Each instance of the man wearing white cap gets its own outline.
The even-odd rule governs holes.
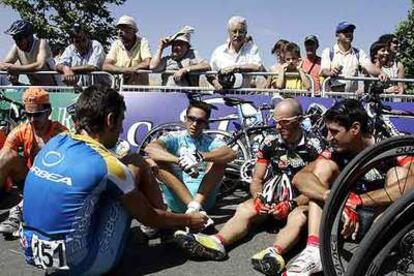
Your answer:
[[[205,59],[201,58],[195,50],[191,46],[191,35],[194,31],[194,27],[186,26],[172,36],[167,37],[160,39],[159,47],[150,64],[150,69],[155,71],[176,70],[175,75],[162,75],[162,85],[171,86],[198,86],[199,82],[199,75],[190,75],[189,72],[201,72],[210,70],[210,65]],[[162,57],[163,50],[170,45],[171,47],[171,54],[166,56]]]
[[[103,69],[111,73],[119,74],[119,73],[123,74],[125,84],[136,85],[148,85],[148,74],[138,74],[137,70],[149,69],[149,65],[151,60],[151,54],[149,44],[147,39],[136,35],[138,28],[134,18],[126,15],[121,16],[116,25],[119,39],[114,41],[106,58],[104,64]]]

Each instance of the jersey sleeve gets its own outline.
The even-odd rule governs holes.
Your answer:
[[[221,147],[226,146],[226,143],[221,139],[217,137],[213,139],[208,148],[209,152],[210,152],[216,149]]]
[[[107,179],[106,189],[112,197],[117,198],[121,196],[130,192],[135,189],[135,183],[134,178],[131,171],[122,163],[115,156],[109,156],[105,158],[107,166]]]
[[[159,139],[164,145],[167,151],[174,155],[177,153],[179,145],[178,136],[178,134],[174,132],[171,132],[161,136]]]
[[[272,151],[274,148],[277,141],[277,136],[273,135],[269,135],[265,137],[263,141],[259,147],[259,149],[256,154],[256,158],[258,163],[263,163],[267,164],[271,159],[272,155]]]
[[[7,137],[4,144],[4,148],[12,149],[13,150],[18,151],[18,147],[21,146],[23,146],[24,142],[24,138],[23,129],[21,126],[12,130]]]

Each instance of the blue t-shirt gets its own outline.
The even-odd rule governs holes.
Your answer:
[[[159,139],[164,145],[167,151],[175,156],[179,156],[185,152],[193,152],[196,150],[200,152],[210,152],[227,144],[221,139],[212,137],[204,133],[195,138],[189,135],[185,129],[181,131],[173,131],[160,137]],[[177,174],[183,181],[190,191],[193,196],[196,194],[207,169],[207,162],[203,162],[200,166],[199,171],[199,177],[193,178],[183,171],[178,171]],[[168,205],[173,212],[185,212],[186,206],[167,188],[163,186],[163,189]],[[210,208],[215,204],[216,191],[211,194],[204,207],[206,209]]]

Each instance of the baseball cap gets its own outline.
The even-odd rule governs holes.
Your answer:
[[[317,44],[318,46],[319,44],[318,38],[314,35],[309,35],[305,37],[304,41],[305,45],[307,42],[313,42]]]
[[[346,21],[343,21],[339,23],[338,24],[336,28],[336,33],[342,32],[347,29],[351,29],[353,32],[355,28],[356,30],[356,26],[353,24]]]
[[[137,32],[138,30],[138,28],[135,19],[133,17],[126,15],[124,15],[120,17],[116,25],[116,26],[123,25],[128,25],[135,29]]]
[[[47,91],[39,87],[30,87],[24,91],[22,98],[24,106],[50,104],[49,97],[49,95]]]

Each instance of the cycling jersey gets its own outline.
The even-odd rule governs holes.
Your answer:
[[[265,137],[256,155],[258,163],[270,164],[272,170],[272,174],[276,176],[284,176],[277,181],[282,183],[274,183],[270,181],[265,184],[263,188],[263,193],[266,193],[270,189],[279,193],[270,195],[268,201],[278,201],[285,200],[283,195],[280,195],[279,189],[276,187],[267,187],[267,185],[279,185],[289,186],[294,198],[299,195],[298,191],[290,184],[295,174],[309,163],[317,158],[325,148],[325,144],[322,142],[323,140],[313,133],[303,131],[303,134],[298,144],[295,147],[285,142],[279,134],[271,134]]]
[[[35,137],[33,126],[29,123],[25,123],[18,126],[11,131],[6,140],[4,144],[4,148],[9,148],[18,151],[18,147],[23,147],[23,153],[26,163],[29,168],[32,166],[34,158],[40,149]],[[45,135],[41,137],[46,145],[50,138],[62,132],[67,131],[67,128],[58,122],[52,121],[49,129]]]
[[[46,269],[69,269],[74,275],[81,274],[102,274],[108,271],[115,265],[122,253],[130,223],[130,217],[119,200],[122,195],[132,191],[135,187],[134,179],[129,169],[102,145],[91,138],[87,136],[66,133],[58,135],[50,140],[38,154],[27,176],[24,189],[23,226],[23,232],[21,240],[27,263]]]
[[[197,151],[202,152],[210,152],[218,148],[226,145],[224,141],[218,138],[213,138],[204,133],[196,138],[191,137],[186,130],[181,131],[173,131],[160,137],[159,139],[164,145],[167,151],[175,156],[179,156],[188,151],[193,152]],[[185,184],[193,196],[197,193],[203,178],[206,172],[207,162],[204,162],[200,165],[198,177],[193,178],[183,171],[181,170],[176,170],[176,174]],[[166,185],[161,185],[168,205],[173,212],[185,212],[187,208],[176,196]],[[214,206],[216,201],[216,197],[218,190],[218,185],[217,188],[211,193],[203,208],[208,209]]]

